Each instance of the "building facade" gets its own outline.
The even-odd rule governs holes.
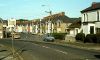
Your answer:
[[[8,19],[7,31],[12,32],[10,31],[15,31],[16,29],[16,19],[12,18],[10,19]]]
[[[85,33],[85,35],[89,34],[93,34],[100,33],[100,1],[99,3],[93,2],[95,3],[91,3],[93,4],[89,7],[81,11],[82,15],[82,25],[83,33]]]
[[[74,22],[70,25],[68,27],[68,35],[71,36],[75,37],[78,33],[82,32],[81,27],[81,18],[77,18],[75,22]]]
[[[16,20],[16,32],[32,32],[32,22],[28,20],[22,19],[18,19],[20,20]]]
[[[3,38],[3,23],[0,22],[0,38]]]
[[[65,12],[61,12],[61,13],[54,14],[43,18],[40,23],[40,27],[41,26],[43,27],[39,29],[43,32],[41,33],[68,33],[69,31],[68,30],[68,26],[72,24],[75,20],[78,20],[75,18],[71,18],[65,15]]]

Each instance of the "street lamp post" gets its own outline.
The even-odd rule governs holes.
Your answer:
[[[49,11],[45,11],[47,14],[48,12],[50,16],[49,19],[50,24],[51,22],[50,29],[50,33],[52,33],[52,21],[51,20],[52,16],[52,12],[49,6],[47,5],[42,5],[44,8],[44,6],[48,6],[49,7]]]
[[[48,21],[50,25],[50,27],[48,28],[51,34],[52,32],[52,20],[51,22],[52,15],[52,11],[50,10],[49,12],[47,11],[44,12],[49,13],[50,17],[49,16],[49,21]]]
[[[12,26],[12,33],[11,31],[12,35],[12,57],[14,60],[14,51],[15,53],[14,48],[14,29],[13,31],[14,28]]]

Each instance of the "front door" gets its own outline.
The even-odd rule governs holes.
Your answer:
[[[94,26],[90,26],[90,34],[94,34]]]

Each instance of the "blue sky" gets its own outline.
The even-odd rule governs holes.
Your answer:
[[[0,0],[0,17],[4,19],[14,18],[19,19],[33,19],[42,18],[48,15],[50,15],[44,11],[49,11],[49,9],[52,10],[53,14],[61,12],[65,12],[67,16],[72,17],[80,17],[81,15],[80,11],[88,7],[93,3],[91,2],[100,2],[100,0]],[[46,6],[41,6],[44,5]]]

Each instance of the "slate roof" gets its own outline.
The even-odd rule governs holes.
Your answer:
[[[77,20],[71,24],[68,28],[80,28],[81,26],[81,20]]]
[[[100,9],[100,2],[93,2],[91,6],[81,11],[81,13],[87,12],[90,11],[96,10]]]
[[[3,20],[1,21],[0,22],[1,23],[6,24],[7,26],[8,22],[7,20]]]
[[[76,20],[79,20],[79,18],[71,18],[67,16],[66,16],[64,12],[60,12],[62,13],[55,14],[51,16],[43,17],[45,18],[41,21],[44,22],[49,20],[49,19],[53,22],[57,22],[55,21],[60,20],[64,22],[65,23],[72,23]]]
[[[26,25],[31,23],[27,20],[18,19],[20,20],[16,20],[16,24],[19,25]]]
[[[3,23],[8,23],[8,21],[7,20],[3,20]]]

